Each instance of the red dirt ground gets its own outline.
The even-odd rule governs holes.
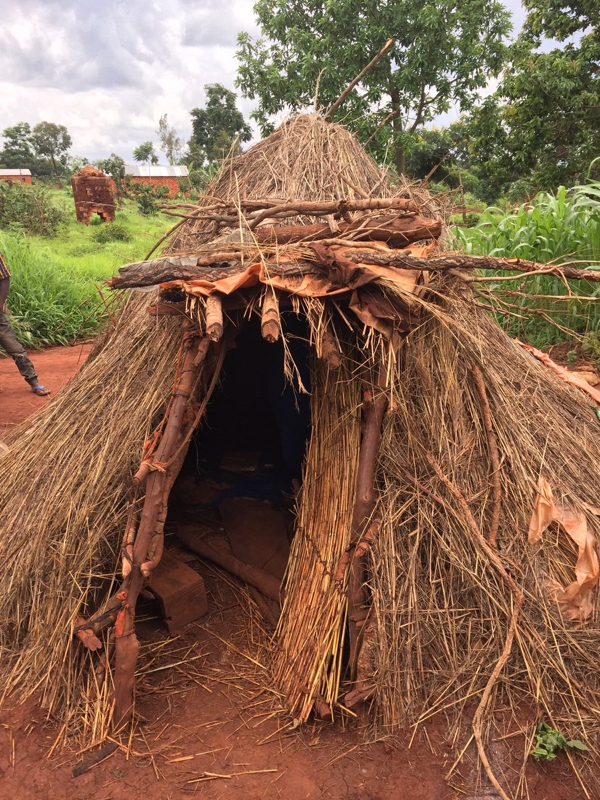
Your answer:
[[[467,720],[453,748],[445,739],[446,721],[442,714],[416,733],[411,745],[409,730],[396,741],[363,745],[355,730],[315,721],[295,730],[279,707],[266,673],[257,662],[264,660],[266,650],[244,588],[180,550],[178,555],[203,574],[208,592],[209,614],[176,639],[168,640],[150,605],[147,610],[149,620],[138,625],[146,669],[138,681],[137,713],[146,721],[140,723],[127,755],[125,746],[80,777],[72,777],[73,766],[87,756],[74,745],[48,754],[60,730],[54,721],[48,719],[34,697],[22,705],[8,699],[0,708],[0,800],[132,800],[171,800],[194,795],[210,800],[229,797],[241,800],[455,800],[498,800],[491,786],[476,779],[471,745],[459,774],[447,781],[443,778],[470,737]],[[527,768],[530,800],[579,800],[586,797],[562,756],[546,768],[531,762]],[[30,395],[10,359],[0,359],[1,425],[7,430],[47,401]],[[90,347],[55,348],[33,356],[41,380],[55,391],[77,371]],[[501,778],[519,764],[529,746],[522,735],[512,735],[489,748],[494,767]]]
[[[39,397],[33,394],[27,384],[22,378],[11,358],[0,358],[0,440],[13,427],[25,418],[39,409],[48,401],[49,397]],[[76,373],[84,361],[91,348],[90,343],[68,347],[56,347],[41,351],[30,351],[29,355],[36,368],[40,382],[52,391],[52,396]]]

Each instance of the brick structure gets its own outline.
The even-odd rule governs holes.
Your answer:
[[[77,221],[89,225],[92,214],[97,213],[104,222],[113,222],[115,218],[115,200],[116,188],[114,182],[110,176],[92,166],[87,166],[73,176],[71,180],[73,191]]]
[[[32,179],[30,170],[25,168],[14,168],[12,169],[0,169],[0,180],[10,182],[30,184],[32,183]]]
[[[166,186],[169,190],[168,197],[175,197],[180,191],[179,180],[188,178],[188,170],[186,166],[179,165],[175,166],[155,166],[129,165],[125,167],[126,174],[133,182],[143,184],[157,186]]]

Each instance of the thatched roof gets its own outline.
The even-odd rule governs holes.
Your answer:
[[[236,157],[224,163],[199,202],[200,206],[209,204],[216,198],[235,203],[240,199],[295,198],[318,201],[361,198],[366,196],[385,197],[400,195],[414,198],[422,211],[437,218],[440,208],[427,191],[417,185],[402,182],[399,186],[393,186],[388,177],[365,151],[355,135],[341,125],[326,122],[319,114],[299,114],[286,121],[268,137]],[[185,221],[168,242],[163,251],[164,255],[193,251],[213,238],[211,225],[200,219]],[[290,224],[299,221],[292,218]]]

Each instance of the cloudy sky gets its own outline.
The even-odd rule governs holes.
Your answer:
[[[0,0],[0,130],[23,120],[33,125],[42,119],[66,125],[73,139],[72,154],[95,159],[115,152],[129,161],[134,147],[149,139],[155,140],[159,117],[165,113],[182,138],[188,139],[191,129],[189,110],[205,103],[204,84],[218,82],[234,90],[236,35],[241,31],[258,34],[252,10],[254,0]],[[506,0],[517,32],[525,17],[519,0]],[[251,101],[240,99],[239,106],[247,118],[254,105]]]

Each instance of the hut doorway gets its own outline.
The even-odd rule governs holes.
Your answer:
[[[167,527],[185,545],[201,555],[215,555],[205,549],[220,551],[223,566],[233,572],[238,561],[255,571],[251,592],[272,625],[279,616],[279,586],[286,568],[294,526],[295,497],[300,487],[306,449],[310,434],[310,381],[308,335],[305,319],[291,312],[282,312],[282,327],[287,341],[269,343],[261,336],[259,317],[236,320],[237,333],[225,357],[218,386],[208,406],[205,418],[191,443],[185,462],[171,492]],[[284,373],[284,346],[296,380],[289,382]],[[306,391],[299,391],[299,380]]]

